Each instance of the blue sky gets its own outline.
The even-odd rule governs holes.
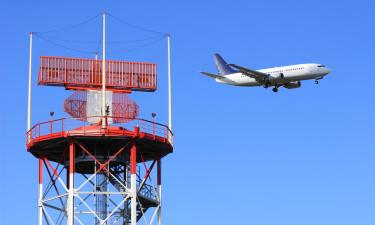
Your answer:
[[[225,1],[109,1],[3,1],[0,23],[2,30],[0,37],[3,92],[1,111],[1,146],[2,171],[1,176],[2,209],[0,214],[4,224],[32,224],[36,221],[37,179],[37,160],[25,151],[28,50],[28,32],[43,31],[78,23],[101,12],[106,11],[130,23],[160,31],[172,33],[172,55],[175,152],[164,160],[164,224],[202,224],[313,225],[352,224],[371,225],[375,223],[375,175],[373,127],[375,108],[372,99],[374,95],[373,57],[375,50],[375,18],[373,1],[290,1],[247,1],[243,0]],[[261,88],[241,88],[217,84],[212,80],[198,74],[200,70],[215,71],[212,54],[219,51],[227,61],[255,69],[289,64],[315,62],[325,64],[333,70],[318,86],[311,81],[305,81],[300,89],[289,90],[281,89],[277,94]],[[144,57],[159,63],[159,90],[154,94],[135,93],[133,98],[140,101],[143,118],[150,118],[150,112],[157,112],[160,121],[166,123],[166,65],[165,38],[147,50],[112,57],[140,60]],[[62,103],[69,93],[59,88],[36,87],[34,80],[34,98],[33,123],[48,120],[48,111],[55,110],[57,117],[63,117]],[[79,40],[97,40],[99,34],[89,29],[98,28],[94,21],[82,30],[56,34],[54,36]],[[136,32],[119,23],[109,21],[109,40],[130,40]],[[83,57],[86,55],[54,47],[40,40],[35,40],[35,54],[50,54]],[[34,64],[34,77],[37,73],[37,64]]]

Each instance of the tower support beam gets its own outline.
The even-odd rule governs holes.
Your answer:
[[[69,181],[67,205],[67,225],[74,225],[74,173],[75,167],[75,147],[73,142],[71,142],[69,146]]]
[[[132,144],[131,148],[130,157],[131,177],[131,225],[136,225],[137,221],[137,197],[136,178],[136,156],[137,152],[136,145],[134,144]]]
[[[159,155],[159,158],[157,160],[157,187],[159,203],[159,206],[157,214],[158,216],[158,225],[162,225],[162,193],[161,176],[161,159]]]
[[[43,159],[41,158],[39,158],[39,178],[38,195],[38,225],[42,225],[43,221],[43,186]]]

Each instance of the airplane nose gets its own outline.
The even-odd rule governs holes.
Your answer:
[[[327,68],[325,68],[325,73],[328,74],[331,72],[331,69]]]

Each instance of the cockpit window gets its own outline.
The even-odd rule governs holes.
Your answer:
[[[325,65],[319,65],[316,67],[325,67]]]

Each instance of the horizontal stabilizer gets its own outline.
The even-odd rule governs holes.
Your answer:
[[[223,77],[219,75],[206,72],[200,72],[201,74],[214,78],[223,78]]]

